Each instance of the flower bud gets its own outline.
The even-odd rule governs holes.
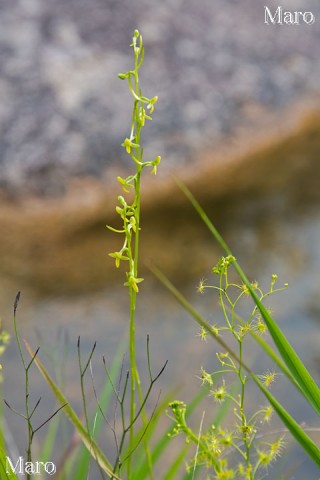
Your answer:
[[[123,206],[123,207],[127,206],[126,202],[123,196],[118,196],[118,200],[119,204]]]

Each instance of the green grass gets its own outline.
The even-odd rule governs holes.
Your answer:
[[[77,414],[64,391],[45,366],[38,353],[20,339],[17,317],[18,295],[14,307],[14,330],[25,381],[24,392],[25,412],[16,412],[7,400],[7,406],[25,421],[28,440],[26,447],[28,462],[38,461],[34,457],[34,437],[40,429],[48,428],[40,455],[41,461],[48,461],[57,448],[62,415],[69,420],[77,436],[77,441],[62,453],[63,460],[56,477],[60,479],[84,480],[91,477],[92,465],[96,464],[100,478],[131,480],[159,479],[163,480],[207,478],[256,480],[267,477],[267,473],[285,446],[280,435],[267,442],[268,423],[272,410],[276,413],[286,429],[316,465],[320,466],[320,451],[318,446],[291,415],[288,407],[282,405],[270,391],[269,386],[276,377],[276,372],[256,372],[249,362],[250,356],[247,340],[249,336],[294,387],[297,395],[302,396],[306,405],[313,408],[316,421],[320,412],[320,391],[315,381],[264,304],[265,297],[284,289],[275,286],[278,277],[273,275],[268,292],[263,292],[256,282],[250,282],[231,250],[188,188],[177,178],[178,185],[187,197],[225,255],[211,270],[217,277],[217,283],[211,286],[201,282],[198,288],[199,292],[209,289],[218,298],[224,323],[220,325],[212,325],[191,304],[157,266],[150,267],[154,274],[201,328],[199,336],[204,340],[212,339],[221,350],[216,356],[217,369],[209,373],[201,366],[202,385],[188,405],[176,398],[178,392],[169,390],[150,407],[151,394],[167,364],[151,370],[151,355],[148,336],[146,340],[146,378],[141,378],[136,359],[136,338],[139,333],[139,323],[136,317],[140,286],[143,281],[139,273],[141,197],[141,184],[144,170],[149,168],[154,175],[160,163],[160,155],[151,160],[144,160],[142,133],[145,122],[151,120],[158,97],[147,97],[142,94],[139,72],[144,60],[143,36],[135,29],[131,44],[134,60],[132,70],[119,75],[120,79],[127,81],[133,102],[129,133],[122,144],[130,158],[134,171],[127,178],[117,177],[124,194],[118,196],[116,210],[121,222],[121,228],[108,227],[123,240],[118,250],[110,254],[118,268],[121,263],[126,266],[124,295],[129,294],[130,305],[128,313],[128,340],[120,346],[110,366],[103,360],[105,383],[100,393],[96,391],[91,365],[95,350],[95,344],[87,358],[83,358],[79,336],[78,348],[79,380],[82,404],[82,415]],[[57,409],[35,429],[33,420],[40,400],[34,406],[30,399],[30,369],[34,364],[49,386],[58,404]],[[6,472],[6,459],[8,447],[5,429],[2,424],[0,440],[0,478],[18,478]],[[264,395],[266,406],[256,405],[252,408],[247,387],[249,380]],[[194,413],[209,396],[213,414],[203,413],[199,424],[195,428],[192,421]],[[243,298],[251,298],[252,305],[245,318],[237,312]],[[100,440],[105,429],[110,433],[114,444],[111,449]],[[129,371],[124,372],[123,353],[127,349],[129,353]],[[88,388],[95,399],[94,406],[89,407]],[[261,336],[268,333],[273,341],[272,346]],[[182,435],[186,442],[176,442],[172,437]],[[170,427],[163,429],[163,418],[170,422]],[[0,340],[6,344],[8,339],[3,333]],[[233,428],[229,426],[229,417],[233,417]],[[110,418],[111,405],[116,405]],[[28,480],[32,478],[32,474],[26,474]],[[24,346],[30,356],[26,357]],[[170,451],[170,461],[166,460]]]

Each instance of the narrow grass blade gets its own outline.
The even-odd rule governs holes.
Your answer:
[[[164,414],[169,402],[173,399],[173,394],[168,394],[158,407],[154,413],[153,417],[146,431],[143,425],[137,432],[135,436],[134,443],[136,444],[141,438],[143,434],[146,441],[150,444],[155,433],[160,420]],[[136,455],[133,465],[133,480],[143,480],[149,476],[148,466],[144,460],[143,456]],[[150,453],[153,466],[155,466],[165,446],[167,438],[167,432],[165,432],[157,442]]]
[[[209,334],[213,336],[220,345],[225,349],[229,351],[230,349],[224,341],[219,337],[213,334],[211,326],[206,322],[203,318],[192,306],[170,281],[158,268],[154,266],[149,266],[151,271],[161,282],[175,297],[179,302],[193,317],[197,322],[207,330]]]
[[[242,365],[252,377],[256,383],[265,395],[285,425],[294,437],[305,450],[315,463],[320,465],[320,451],[318,448],[310,438],[288,413],[271,394],[263,385],[248,366],[242,362]],[[152,268],[154,273],[162,282],[176,297],[179,301],[201,326],[203,326],[212,337],[226,349],[235,360],[239,363],[239,359],[229,347],[218,337],[213,333],[210,326],[193,308],[183,296],[159,270]]]
[[[112,466],[94,440],[90,436],[74,411],[67,401],[63,394],[53,380],[37,356],[33,360],[41,373],[53,392],[60,405],[65,405],[62,410],[76,429],[82,441],[92,456],[97,462],[105,473],[106,473],[113,479],[119,480],[119,477],[112,473]],[[26,347],[32,358],[34,353],[29,344],[25,341]]]
[[[83,449],[77,461],[77,467],[74,473],[74,479],[80,479],[84,478],[84,472],[88,472],[90,461],[90,455],[88,450]],[[126,339],[121,342],[121,343],[117,349],[116,353],[109,370],[110,377],[115,381],[120,371],[122,360],[123,362],[123,350],[126,343]],[[113,388],[109,381],[106,381],[102,392],[99,399],[99,405],[103,412],[107,411],[110,400],[113,393]],[[94,434],[95,438],[98,438],[102,427],[105,423],[105,421],[98,408],[97,410],[98,414],[96,421],[95,420],[95,412],[91,418],[90,425],[93,425],[94,421],[95,421],[95,426]]]
[[[160,461],[162,456],[173,440],[167,435],[171,432],[171,427],[166,430],[158,440],[152,449],[151,454],[152,458],[152,462],[154,466]],[[148,441],[150,441],[153,433],[157,424],[163,413],[167,407],[168,403],[175,397],[171,394],[163,401],[157,412],[153,422],[150,426],[150,432],[147,432],[148,437]],[[148,477],[148,472],[147,465],[142,460],[135,463],[134,474],[134,480],[142,480]],[[195,396],[190,403],[186,415],[187,419],[207,394],[206,389],[201,389]],[[185,457],[184,456],[180,458],[180,464],[182,463]],[[175,458],[174,463],[178,462],[178,457],[180,457],[179,453],[176,460]]]
[[[59,362],[50,348],[45,348],[45,353],[48,359],[54,366],[57,379],[61,389],[62,389],[64,381],[64,372],[68,354],[67,339],[67,333],[62,329],[58,329],[57,334],[57,341],[62,344],[62,355],[59,355]],[[57,415],[49,422],[47,430],[39,456],[39,458],[45,463],[51,460],[57,439],[58,431],[61,427],[62,420],[63,416]],[[59,443],[59,451],[63,450],[63,438]],[[40,341],[43,342],[43,338],[40,332],[37,332]]]
[[[267,326],[271,336],[283,360],[299,386],[300,390],[319,416],[320,414],[320,390],[316,383],[283,333],[264,306],[260,301],[251,287],[249,288],[250,283],[245,276],[239,266],[235,263],[235,267],[239,273],[242,279],[249,289],[252,297],[260,311],[261,314]]]
[[[10,465],[7,472],[7,455],[5,450],[1,445],[0,450],[0,476],[1,480],[18,480],[18,479],[17,475],[13,472],[11,471],[10,473]],[[12,459],[13,466],[14,466],[16,462]]]
[[[277,354],[265,340],[259,335],[252,330],[250,330],[250,334],[265,352],[273,361],[286,376],[297,389],[302,393],[300,386],[291,374],[291,373],[281,359]],[[234,314],[237,320],[244,325],[245,321],[238,315]],[[227,308],[228,312],[230,310]]]
[[[163,477],[163,480],[175,480],[177,477],[177,473],[185,460],[187,456],[190,445],[185,445],[178,454],[174,461],[172,463],[169,468],[166,472]]]
[[[305,432],[301,427],[291,416],[286,410],[275,398],[266,388],[254,374],[252,374],[252,378],[264,394],[280,418],[284,424],[288,429],[296,440],[302,447],[314,462],[316,464],[320,466],[320,450],[317,446]]]
[[[16,463],[17,459],[11,458],[11,454],[13,458],[13,452],[8,453],[6,443],[6,431],[2,409],[2,405],[0,405],[0,480],[19,480],[15,473],[11,471],[10,464],[8,468],[7,460],[8,456],[12,461],[13,467]]]
[[[19,457],[19,453],[16,446],[11,433],[3,415],[3,403],[2,405],[3,397],[2,386],[1,384],[0,393],[0,397],[1,401],[0,406],[0,480],[8,480],[6,479],[14,480],[18,480],[18,478],[14,472],[7,472],[7,457],[14,459]]]
[[[7,468],[7,457],[9,456],[7,451],[6,450],[6,442],[5,438],[6,434],[5,430],[3,414],[2,409],[2,405],[0,405],[0,479],[3,480],[18,480],[18,478],[15,474],[14,472],[10,471],[10,465],[8,470]],[[12,459],[13,465],[17,462]]]
[[[152,449],[151,453],[153,466],[156,466],[161,459],[163,455],[172,443],[172,439],[168,436],[172,429],[170,426],[162,435]],[[187,453],[191,445],[186,445],[181,452],[179,451],[169,467],[164,471],[163,478],[165,480],[175,480],[176,476],[174,476],[184,462],[185,462]],[[208,390],[203,386],[197,393],[191,401],[189,402],[186,414],[186,420],[189,418],[201,402],[208,394]],[[229,409],[232,404],[231,400],[226,400],[218,411],[211,423],[218,427],[221,423],[227,414]],[[148,477],[148,473],[147,464],[146,466],[142,459],[140,462],[134,464],[134,480],[143,480]],[[174,397],[172,393],[162,404],[159,409],[162,413],[163,410]],[[155,419],[154,424],[158,423],[159,413]],[[152,437],[152,432],[148,437],[148,441],[150,441]],[[154,425],[151,425],[151,431],[154,430]],[[231,390],[236,392],[236,386]]]
[[[164,480],[174,480],[179,469],[186,460],[188,451],[190,447],[189,443],[179,452],[174,460],[167,470],[164,475]],[[200,403],[208,394],[207,388],[201,388],[188,405],[186,416],[187,421],[196,408]],[[162,440],[164,444],[163,449],[161,453],[171,444],[172,440],[168,435],[171,429],[170,427],[166,433],[166,437]]]
[[[175,476],[178,470],[184,462],[186,463],[187,454],[190,447],[190,443],[184,447],[182,451],[178,453],[177,457],[173,461],[164,476],[164,480],[175,480],[176,476]],[[221,406],[218,410],[216,414],[210,423],[211,425],[215,425],[216,428],[221,424],[223,420],[228,413],[229,409],[232,405],[232,401],[229,397]],[[208,395],[209,391],[203,387],[189,404],[187,409],[186,416],[186,421],[190,417],[193,412],[203,398]],[[183,478],[190,478],[191,480],[193,473],[187,475]],[[237,388],[237,386],[234,386],[231,393],[233,395]],[[171,440],[167,435],[167,442]],[[169,428],[168,434],[170,430]]]
[[[45,463],[46,462],[51,458],[55,443],[57,438],[57,434],[60,422],[60,416],[55,416],[50,422],[48,426],[48,431],[44,440],[43,446],[40,455],[41,460]]]
[[[234,261],[234,266],[240,277],[248,289],[262,316],[267,326],[271,336],[283,360],[298,384],[303,394],[320,416],[320,390],[316,383],[299,357],[267,310],[261,302],[252,288],[249,281],[238,263]],[[177,180],[177,184],[191,202],[195,209],[219,244],[228,255],[232,255],[232,252],[200,205],[186,186],[181,181]]]
[[[212,329],[210,325],[193,307],[181,293],[177,289],[163,273],[156,267],[153,266],[149,268],[153,273],[161,282],[175,297],[178,301],[189,313],[196,321],[199,325],[203,327],[214,340],[226,351],[239,363],[239,357],[235,353],[221,337],[216,335]],[[244,367],[249,371],[250,370],[248,367]]]

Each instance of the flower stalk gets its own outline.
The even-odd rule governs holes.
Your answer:
[[[139,252],[140,230],[141,192],[141,177],[144,167],[151,167],[151,173],[155,175],[161,160],[160,155],[151,161],[144,161],[141,133],[146,121],[151,121],[154,110],[154,106],[158,99],[157,95],[151,98],[142,95],[139,79],[139,71],[144,59],[143,39],[138,30],[135,29],[131,45],[134,56],[134,68],[125,73],[119,74],[119,78],[128,82],[128,86],[133,98],[133,105],[130,135],[124,139],[122,146],[135,164],[135,173],[123,178],[118,176],[118,180],[125,194],[132,190],[134,197],[132,203],[127,203],[123,196],[119,196],[116,210],[122,221],[123,225],[122,229],[107,228],[125,237],[121,249],[108,255],[115,259],[116,268],[120,266],[121,262],[126,262],[128,266],[125,285],[129,289],[130,303],[129,343],[130,361],[130,450],[133,450],[134,432],[134,421],[136,414],[136,392],[141,404],[143,396],[136,360],[136,315],[137,295],[139,291],[139,285],[143,282],[143,278],[139,277]],[[151,456],[146,445],[146,452],[150,476],[152,478]],[[127,464],[128,478],[130,478],[131,463],[129,458]],[[141,414],[144,425],[147,424],[146,416],[143,408]]]

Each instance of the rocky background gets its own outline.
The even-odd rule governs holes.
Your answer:
[[[316,0],[282,0],[283,8],[313,11],[317,21],[311,26],[264,26],[264,3],[275,12],[276,0],[200,0],[41,0],[0,0],[0,225],[0,284],[12,281],[12,293],[3,292],[4,297],[14,296],[16,289],[26,285],[43,293],[77,293],[101,288],[114,279],[114,263],[107,253],[118,249],[119,238],[105,229],[106,223],[114,225],[114,207],[120,188],[115,179],[132,165],[120,144],[129,133],[132,102],[126,83],[118,79],[117,74],[132,67],[132,53],[129,47],[134,29],[139,28],[144,38],[146,57],[141,73],[143,91],[148,96],[159,95],[153,121],[144,129],[145,159],[162,155],[158,176],[143,181],[143,210],[142,263],[155,257],[167,273],[185,278],[203,271],[209,261],[204,249],[198,249],[199,231],[194,226],[197,217],[183,206],[183,199],[171,177],[171,171],[182,177],[216,221],[247,224],[251,227],[269,211],[272,218],[288,200],[309,196],[311,205],[319,192],[320,114],[320,42],[320,3]],[[258,207],[258,196],[265,198],[271,207]],[[235,205],[240,208],[231,216],[229,205]],[[184,260],[191,257],[194,273]]]
[[[250,133],[269,112],[278,112],[306,97],[318,98],[320,73],[319,47],[320,37],[320,3],[316,0],[288,0],[280,2],[284,8],[313,11],[317,22],[311,26],[264,26],[264,4],[274,11],[277,6],[277,1],[235,0],[164,0],[160,2],[149,0],[1,0],[0,5],[0,186],[5,195],[32,194],[49,197],[60,196],[68,187],[71,178],[82,177],[98,178],[108,185],[113,165],[125,166],[127,159],[119,145],[128,132],[131,101],[126,85],[117,78],[117,73],[130,68],[132,58],[129,46],[134,28],[139,28],[144,37],[146,48],[146,59],[142,73],[142,83],[146,96],[160,95],[153,125],[148,127],[147,154],[163,156],[163,172],[190,162],[204,146],[212,149],[221,143],[228,142],[239,128],[248,127]]]
[[[139,28],[145,40],[146,57],[141,76],[145,95],[159,95],[153,121],[145,128],[146,157],[163,156],[156,179],[146,174],[143,180],[143,203],[139,275],[145,278],[139,293],[138,358],[145,366],[145,331],[150,334],[154,368],[170,359],[163,382],[172,381],[170,391],[186,382],[186,397],[190,394],[190,375],[195,376],[200,365],[209,365],[214,357],[208,341],[207,360],[203,356],[205,345],[194,341],[197,329],[171,297],[159,284],[144,265],[157,264],[176,286],[182,286],[189,301],[215,323],[215,299],[209,295],[199,301],[195,287],[201,277],[207,278],[222,252],[172,181],[170,173],[175,170],[186,181],[230,245],[250,279],[264,281],[276,272],[281,282],[289,281],[290,289],[275,304],[276,320],[285,321],[289,337],[317,376],[319,369],[319,336],[312,321],[319,321],[320,155],[320,0],[124,0],[0,0],[0,320],[12,332],[12,308],[17,291],[23,291],[18,313],[19,331],[35,347],[40,344],[42,353],[53,352],[59,369],[59,355],[67,374],[68,396],[78,406],[79,396],[77,362],[64,356],[67,348],[72,356],[79,333],[84,355],[90,355],[91,345],[98,339],[98,356],[106,353],[109,362],[128,325],[124,267],[117,271],[108,253],[119,249],[121,238],[104,228],[107,223],[115,226],[114,208],[120,189],[114,178],[130,165],[121,144],[128,134],[132,99],[125,84],[116,75],[131,68],[132,54],[129,47],[134,28]],[[18,410],[22,409],[21,367],[13,340],[3,360],[6,398]],[[317,18],[313,26],[264,26],[264,4],[274,10],[279,3],[290,10],[311,10]],[[301,459],[293,448],[284,478],[318,478],[317,472],[307,470],[302,459],[300,471],[295,470]],[[13,433],[22,453],[26,447],[23,421],[6,410]],[[305,424],[315,426],[299,399],[290,395],[290,412]],[[32,393],[35,399],[45,394],[42,406],[51,405],[39,376],[32,374]],[[57,331],[70,333],[70,345],[65,348]],[[288,391],[283,388],[284,402],[288,400]],[[11,426],[16,417],[17,429]]]

